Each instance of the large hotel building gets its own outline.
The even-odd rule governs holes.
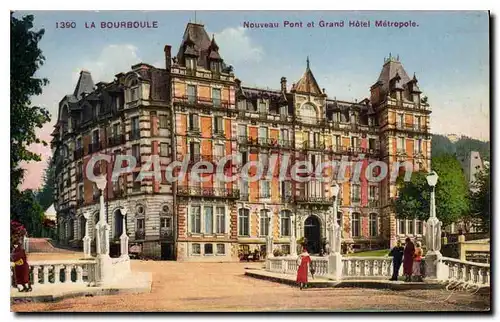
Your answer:
[[[231,66],[226,65],[215,39],[207,34],[202,24],[188,23],[177,54],[173,56],[169,44],[164,47],[165,67],[158,68],[142,63],[132,66],[129,72],[117,74],[112,82],[94,84],[90,73],[82,70],[74,92],[61,99],[52,143],[57,174],[56,207],[60,242],[80,247],[85,231],[84,213],[92,213],[89,223],[91,238],[95,237],[94,228],[98,219],[99,189],[86,177],[85,168],[92,157],[101,154],[111,155],[111,163],[99,161],[94,168],[95,175],[106,175],[108,183],[104,192],[106,213],[113,246],[125,228],[135,249],[152,258],[192,261],[237,261],[239,251],[265,250],[266,236],[273,236],[274,246],[289,254],[291,240],[306,237],[311,253],[319,252],[329,224],[335,219],[343,229],[342,239],[345,248],[358,249],[388,247],[404,236],[422,237],[424,226],[420,220],[398,220],[391,204],[397,196],[396,184],[387,178],[379,182],[369,182],[363,174],[359,181],[347,180],[339,182],[338,213],[334,213],[331,183],[315,179],[305,182],[278,177],[278,170],[259,181],[220,182],[211,176],[206,182],[193,182],[189,170],[183,180],[172,182],[166,179],[165,167],[172,162],[189,157],[189,168],[198,161],[215,162],[227,155],[240,155],[243,164],[254,160],[267,169],[271,159],[277,158],[277,170],[286,154],[292,162],[309,161],[314,165],[343,158],[355,163],[361,161],[364,169],[371,161],[383,161],[391,173],[396,162],[408,161],[417,170],[429,170],[431,150],[429,124],[430,108],[418,87],[416,76],[409,76],[398,59],[391,57],[385,60],[378,78],[370,89],[370,97],[353,102],[331,99],[318,84],[307,61],[302,78],[290,85],[283,76],[274,90],[249,87],[235,76]],[[138,160],[135,168],[111,181],[111,173],[116,155],[133,155]],[[151,156],[159,157],[162,176],[136,181],[141,168]],[[228,174],[238,173],[242,165],[228,163],[224,170]],[[346,177],[350,176],[353,168],[347,168]]]

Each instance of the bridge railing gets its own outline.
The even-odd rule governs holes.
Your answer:
[[[33,261],[29,263],[30,267],[30,282],[34,285],[78,284],[90,284],[95,282],[96,263],[95,260],[59,260],[57,261]],[[15,288],[15,274],[14,270],[15,266],[11,262],[11,285]]]
[[[387,278],[391,277],[393,272],[392,257],[343,257],[342,260],[342,277],[351,279],[358,278]],[[400,267],[400,272],[402,269]]]
[[[488,264],[465,261],[460,260],[446,257],[442,257],[440,261],[442,265],[441,264],[441,269],[443,269],[443,275],[448,277],[448,280],[453,281],[457,281],[475,284],[479,285],[490,286],[490,265]]]
[[[285,257],[272,257],[267,259],[268,263],[269,271],[274,272],[285,274],[296,274],[298,269],[297,256],[289,256]],[[315,257],[311,256],[312,263],[311,261],[310,267],[315,270],[315,276],[321,276],[328,275],[328,257]]]

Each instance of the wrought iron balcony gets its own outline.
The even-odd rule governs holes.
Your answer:
[[[400,130],[412,132],[421,133],[428,133],[429,131],[428,127],[424,125],[413,124],[397,122],[390,125],[394,126],[396,129]]]
[[[375,199],[369,199],[368,202],[367,206],[370,207],[379,207],[380,205],[380,201]]]
[[[145,231],[144,229],[140,229],[135,232],[135,239],[138,240],[144,240],[145,238]]]
[[[292,203],[293,201],[293,196],[291,195],[284,195],[286,196],[281,196],[281,202],[284,203]]]
[[[179,185],[177,188],[177,195],[182,196],[208,197],[211,198],[234,199],[240,199],[240,194],[238,189],[230,188],[231,189],[225,188],[203,187],[195,186],[191,186]]]
[[[229,104],[228,100],[224,100],[217,98],[212,98],[198,97],[195,95],[186,95],[174,97],[174,105],[184,105],[201,108],[213,107],[214,109],[223,108],[228,108]]]
[[[333,197],[319,196],[306,196],[302,195],[300,196],[296,196],[295,199],[297,203],[317,204],[333,204],[334,199]]]
[[[165,239],[172,238],[173,236],[173,230],[170,226],[169,228],[165,227],[160,227],[160,232],[159,230],[160,238]]]
[[[109,137],[108,138],[108,146],[111,147],[112,147],[126,143],[125,142],[125,135],[117,135]]]

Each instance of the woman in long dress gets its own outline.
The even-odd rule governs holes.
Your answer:
[[[421,269],[420,271],[423,252],[420,242],[417,242],[414,254],[413,269],[413,274],[417,279],[417,281],[422,282]]]
[[[406,277],[405,281],[407,282],[411,282],[411,278],[413,269],[413,261],[414,257],[415,247],[413,243],[410,238],[406,238],[405,243],[403,262],[403,268],[404,274]]]
[[[14,249],[11,255],[11,261],[14,262],[15,267],[14,268],[16,286],[17,286],[20,292],[28,292],[33,291],[29,279],[29,265],[27,261],[27,257],[24,249],[23,248],[21,243],[17,243],[19,244],[14,245]],[[22,285],[22,289],[18,287]]]
[[[299,256],[300,262],[297,272],[297,280],[296,280],[301,290],[305,287],[308,281],[309,264],[311,263],[311,259],[310,256],[305,247],[303,247],[303,251],[302,252]]]

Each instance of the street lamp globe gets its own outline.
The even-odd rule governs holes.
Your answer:
[[[437,183],[439,177],[435,171],[431,171],[426,177],[428,185],[432,187],[435,187]]]

